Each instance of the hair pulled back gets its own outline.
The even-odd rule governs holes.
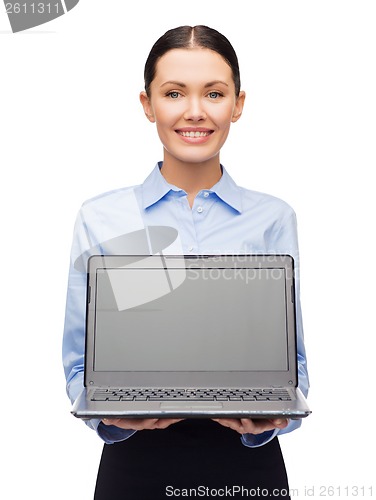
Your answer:
[[[182,26],[169,30],[156,41],[152,48],[146,61],[144,73],[145,87],[146,94],[150,97],[150,86],[155,77],[156,71],[156,66],[159,59],[170,50],[177,49],[204,48],[212,50],[222,56],[225,61],[231,68],[235,87],[236,96],[238,96],[240,91],[240,73],[238,59],[234,49],[228,39],[218,31],[209,27],[201,25],[195,26]]]

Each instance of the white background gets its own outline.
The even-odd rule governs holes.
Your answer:
[[[302,302],[311,383],[310,402],[313,411],[300,430],[280,438],[292,488],[300,490],[296,498],[351,497],[358,486],[358,497],[376,495],[373,457],[365,456],[374,450],[374,341],[375,330],[374,181],[370,178],[375,167],[376,95],[376,3],[368,0],[289,0],[192,2],[101,0],[81,0],[77,7],[61,18],[26,32],[12,34],[5,11],[0,7],[0,52],[1,270],[1,374],[3,383],[1,454],[6,463],[0,494],[3,499],[91,499],[102,445],[96,434],[70,415],[61,361],[61,344],[69,254],[75,214],[85,199],[110,189],[142,182],[162,153],[154,126],[145,120],[137,96],[143,85],[143,66],[153,42],[168,29],[183,24],[206,24],[223,32],[231,41],[239,56],[243,89],[248,93],[243,118],[234,125],[221,159],[238,184],[281,197],[293,206],[298,216],[301,258]]]

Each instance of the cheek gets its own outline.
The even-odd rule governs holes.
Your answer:
[[[213,119],[216,123],[219,128],[224,129],[228,129],[231,124],[231,122],[233,114],[233,107],[231,106],[225,106],[221,107],[217,107],[219,108],[214,110],[213,111],[211,115]]]
[[[176,105],[169,105],[167,104],[155,106],[154,111],[157,125],[158,124],[161,126],[172,126],[181,115],[182,109],[181,111],[181,106]]]

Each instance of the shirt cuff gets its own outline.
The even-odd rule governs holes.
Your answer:
[[[241,438],[242,442],[245,446],[252,447],[258,447],[263,445],[269,442],[277,435],[282,435],[293,431],[297,429],[301,426],[301,418],[296,420],[290,420],[288,425],[283,429],[276,429],[271,431],[267,431],[263,433],[256,435],[248,433],[249,434],[243,434]]]
[[[97,429],[97,433],[100,438],[107,444],[112,444],[123,441],[127,439],[137,432],[136,430],[130,430],[122,429],[116,426],[103,424],[103,422],[99,422]]]
[[[127,439],[138,431],[122,429],[116,426],[111,425],[107,426],[99,419],[91,419],[84,422],[92,429],[95,430],[99,437],[107,444],[113,444],[117,442],[123,441]]]
[[[274,429],[276,430],[266,431],[264,433],[258,434],[257,435],[248,433],[241,436],[241,440],[244,446],[251,447],[251,448],[258,447],[262,446],[269,442],[278,434],[279,430],[280,429]]]

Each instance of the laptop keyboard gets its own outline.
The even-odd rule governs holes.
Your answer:
[[[113,389],[97,388],[93,394],[92,401],[189,401],[290,401],[291,398],[287,390],[282,388],[264,389],[143,389]]]

